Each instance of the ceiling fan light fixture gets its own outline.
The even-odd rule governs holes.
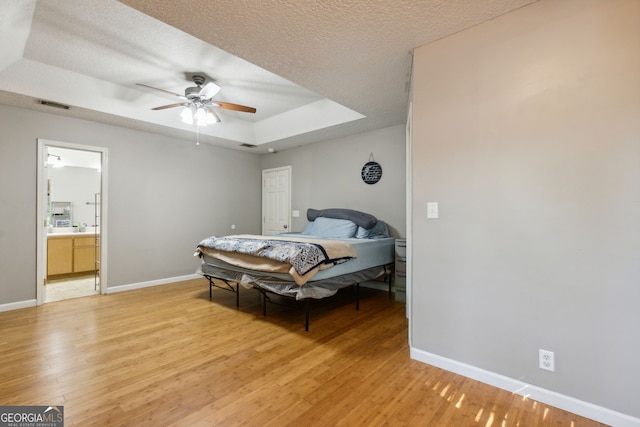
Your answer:
[[[206,123],[208,124],[212,124],[219,123],[221,120],[219,116],[213,111],[208,108],[204,111],[206,111]]]
[[[219,123],[221,120],[218,115],[209,109],[201,106],[196,106],[192,105],[185,108],[181,113],[181,117],[183,122],[192,126],[195,122],[197,126],[205,126],[211,124]]]
[[[207,124],[207,112],[202,108],[197,108],[195,113],[194,116],[196,123],[199,126],[206,126]]]
[[[185,107],[181,113],[181,118],[184,123],[192,125],[194,121],[194,115],[190,107]]]

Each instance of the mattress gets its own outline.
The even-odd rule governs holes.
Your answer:
[[[262,288],[278,294],[294,297],[298,299],[311,298],[323,298],[333,295],[341,288],[377,278],[390,273],[389,268],[395,261],[395,238],[369,239],[350,239],[326,239],[345,241],[352,245],[358,255],[348,261],[320,271],[304,285],[296,285],[289,274],[271,272],[267,273],[241,268],[204,254],[202,258],[203,262],[198,271],[199,274],[215,276],[238,282],[246,288],[257,287]],[[300,234],[292,234],[291,237],[299,238]]]
[[[308,282],[319,281],[334,277],[367,269],[372,267],[386,265],[394,262],[395,238],[371,239],[361,239],[349,238],[347,239],[323,239],[326,240],[338,240],[346,242],[352,245],[356,252],[356,258],[353,258],[348,261],[320,271]],[[207,264],[245,273],[256,273],[255,271],[234,266],[223,261],[203,254],[203,261]],[[279,273],[271,272],[267,275],[272,278],[287,281],[293,280],[291,275],[284,273]],[[284,234],[279,236],[287,237],[288,236],[300,238],[300,234]],[[321,238],[313,237],[316,240]]]

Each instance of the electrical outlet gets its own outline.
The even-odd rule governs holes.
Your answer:
[[[554,352],[546,350],[539,349],[539,365],[540,369],[542,369],[554,372],[555,371]]]

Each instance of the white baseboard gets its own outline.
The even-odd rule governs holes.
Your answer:
[[[175,277],[131,284],[112,287],[108,287],[106,291],[107,294],[120,292],[154,286],[201,278],[202,276],[195,274],[191,274],[189,275],[179,276]],[[4,304],[0,304],[0,312],[8,311],[31,307],[37,306],[37,302],[34,298],[33,300],[28,300]]]
[[[137,289],[167,284],[183,281],[191,280],[201,278],[202,276],[195,274],[191,274],[189,275],[179,276],[175,277],[135,283],[130,284],[111,287],[108,287],[106,291],[107,294],[122,292]]]
[[[37,305],[36,299],[31,299],[33,300],[29,300],[4,304],[0,304],[0,312],[15,310],[25,308],[32,307]]]
[[[420,350],[412,347],[410,351],[410,357],[415,360],[447,370],[458,374],[508,391],[573,413],[605,424],[617,427],[640,427],[640,419],[587,402],[582,401],[559,393],[548,390],[505,376],[470,365]]]

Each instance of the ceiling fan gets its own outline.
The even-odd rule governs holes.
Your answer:
[[[200,75],[193,75],[192,78],[196,86],[186,88],[184,95],[166,90],[153,87],[145,84],[137,83],[137,85],[160,91],[173,95],[185,100],[181,102],[152,108],[152,110],[161,110],[183,106],[188,108],[183,111],[181,115],[184,121],[192,125],[194,121],[201,125],[220,122],[220,119],[213,110],[213,107],[243,112],[256,113],[256,108],[220,101],[214,101],[212,98],[222,89],[217,84],[210,82],[203,86],[206,78]]]

